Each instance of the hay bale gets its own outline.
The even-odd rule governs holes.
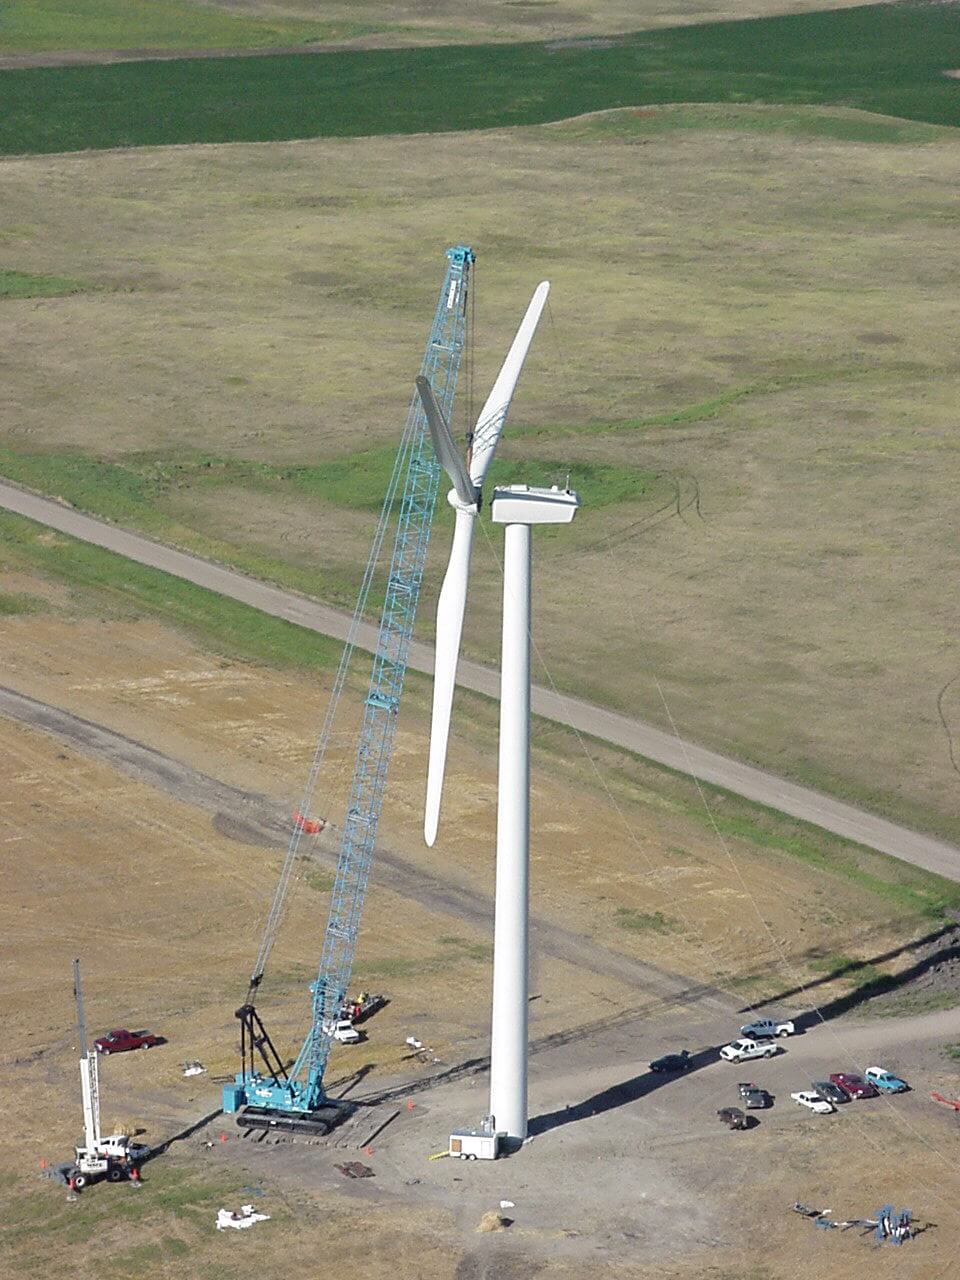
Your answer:
[[[512,1225],[512,1220],[497,1211],[488,1211],[482,1217],[476,1231],[485,1233],[490,1232],[501,1231]]]

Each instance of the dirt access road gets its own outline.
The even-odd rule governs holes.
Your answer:
[[[898,825],[830,797],[686,741],[643,722],[536,685],[532,692],[532,708],[538,716],[604,741],[798,819],[954,881],[960,881],[960,849]],[[305,628],[339,640],[347,639],[351,620],[347,614],[323,604],[106,523],[6,482],[0,482],[0,507],[64,533],[165,572]],[[499,672],[476,663],[461,660],[458,671],[458,685],[495,699],[499,696]],[[433,674],[433,648],[416,642],[410,648],[409,665],[419,672]],[[376,642],[376,628],[362,623],[355,638],[358,646],[373,652]]]
[[[108,728],[0,686],[0,715],[50,734],[62,742],[180,800],[211,813],[217,830],[231,838],[266,848],[283,848],[290,835],[289,815],[268,796],[241,790]],[[535,915],[531,921],[533,951],[607,977],[614,978],[644,994],[644,1011],[699,1005],[732,1016],[733,1004],[720,991],[608,949],[593,940]],[[488,929],[492,925],[493,899],[451,879],[429,875],[394,852],[378,845],[376,852],[379,884],[433,911]],[[321,837],[310,841],[304,854],[332,872],[337,863],[339,828],[329,823]]]

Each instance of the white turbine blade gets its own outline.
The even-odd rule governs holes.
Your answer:
[[[471,479],[477,488],[481,488],[499,441],[511,402],[522,368],[550,290],[550,283],[544,280],[536,289],[488,398],[480,414],[474,433],[470,466]]]
[[[464,615],[476,510],[457,509],[455,529],[449,563],[438,601],[436,632],[436,647],[432,718],[424,828],[424,837],[428,847],[434,844],[437,833],[452,708]]]
[[[453,440],[449,425],[436,398],[431,384],[427,378],[418,375],[416,379],[416,386],[427,420],[435,452],[441,465],[447,473],[461,502],[465,504],[476,503],[477,493],[472,483],[464,461]]]

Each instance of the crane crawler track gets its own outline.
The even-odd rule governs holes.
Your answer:
[[[236,1123],[239,1128],[247,1130],[264,1130],[282,1133],[303,1134],[322,1138],[328,1135],[352,1116],[356,1108],[354,1104],[339,1103],[322,1106],[307,1114],[295,1116],[249,1106],[236,1115]]]

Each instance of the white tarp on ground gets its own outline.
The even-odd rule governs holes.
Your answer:
[[[240,1230],[248,1228],[260,1221],[269,1220],[270,1216],[263,1213],[255,1212],[252,1203],[241,1207],[239,1214],[224,1208],[218,1210],[216,1222],[216,1229],[221,1230],[232,1228]]]

